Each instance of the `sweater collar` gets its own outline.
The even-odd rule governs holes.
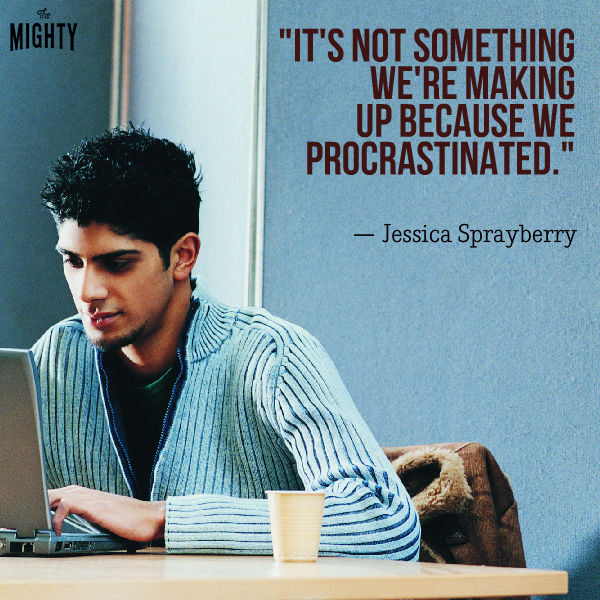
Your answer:
[[[188,361],[200,360],[219,349],[225,340],[231,336],[236,317],[235,309],[215,299],[210,293],[203,282],[199,282],[193,293],[187,320],[180,346],[185,347],[185,356]]]
[[[225,340],[231,336],[236,318],[236,309],[217,300],[211,295],[204,283],[199,283],[193,292],[187,316],[178,345],[181,355],[185,357],[187,361],[201,360],[219,349]],[[95,352],[101,366],[104,362],[105,352],[95,347]]]

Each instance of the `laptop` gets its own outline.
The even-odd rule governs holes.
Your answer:
[[[98,528],[77,515],[69,515],[64,522],[62,536],[57,536],[51,529],[51,512],[48,499],[39,418],[39,385],[38,376],[31,350],[0,349],[0,555],[59,555],[85,553],[94,553],[121,550],[133,551],[145,545],[125,540]]]

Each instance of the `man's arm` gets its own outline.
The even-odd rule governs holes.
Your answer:
[[[64,518],[69,514],[77,514],[122,537],[136,541],[146,541],[162,538],[164,534],[165,502],[145,502],[128,496],[124,477],[121,484],[113,488],[116,494],[77,485],[66,485],[71,482],[100,486],[102,480],[95,469],[99,466],[109,471],[116,480],[119,466],[114,456],[114,466],[110,465],[98,446],[91,447],[87,469],[81,456],[74,460],[73,436],[106,446],[108,439],[104,434],[96,435],[96,426],[104,421],[98,386],[95,376],[95,361],[92,348],[88,345],[79,319],[70,318],[47,331],[32,348],[39,374],[42,397],[40,408],[42,437],[45,442],[46,475],[49,485],[55,488],[48,491],[50,506],[55,512],[52,521],[53,530],[60,535]],[[76,427],[74,423],[85,424],[85,435]],[[58,385],[57,381],[69,382],[67,388]]]
[[[123,538],[135,541],[145,542],[162,538],[164,534],[164,529],[166,505],[166,501],[157,501],[149,502],[74,485],[66,487],[48,490],[50,506],[55,512],[52,521],[52,528],[57,535],[61,535],[63,522],[66,516],[70,514],[77,514]]]
[[[265,424],[285,445],[295,460],[297,471],[306,489],[322,489],[327,491],[320,548],[321,554],[362,556],[414,560],[418,558],[420,530],[417,514],[408,494],[355,407],[333,364],[320,344],[302,330],[291,329],[289,343],[282,354],[277,352],[279,364],[274,366],[276,383],[270,396],[265,393],[256,409]],[[271,549],[267,500],[199,494],[188,496],[169,497],[164,540],[168,549],[183,552],[269,553]],[[253,444],[260,443],[259,436],[244,435],[248,447],[242,451],[252,456]],[[259,383],[244,385],[246,393],[252,396]]]

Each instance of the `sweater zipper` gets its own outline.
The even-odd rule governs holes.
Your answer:
[[[116,421],[113,407],[109,397],[108,382],[108,377],[101,360],[99,354],[95,358],[101,384],[101,390],[104,397],[104,406],[107,414],[112,443],[115,448],[121,469],[126,481],[131,496],[135,497],[134,489],[137,490],[137,483],[127,450],[119,435],[116,425]]]
[[[182,358],[181,347],[178,347],[177,351],[177,355],[180,367],[179,373],[175,381],[165,415],[163,421],[161,433],[155,454],[153,464],[150,473],[150,483],[149,487],[150,493],[149,499],[152,500],[154,493],[155,471],[159,457],[165,443],[168,431],[170,428],[171,417],[174,409],[175,400],[179,393],[180,383],[184,374],[185,368]]]

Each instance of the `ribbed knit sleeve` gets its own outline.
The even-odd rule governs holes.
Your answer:
[[[417,515],[411,500],[356,408],[330,359],[322,347],[314,338],[302,333],[295,335],[282,364],[274,411],[283,438],[297,460],[298,471],[306,489],[326,489],[326,499],[320,550],[325,554],[346,554],[392,558],[409,560],[418,558],[420,531]]]
[[[273,354],[265,350],[257,360],[260,385],[255,378],[246,389],[261,399],[255,405],[259,420],[263,421],[294,461],[298,475],[305,489],[327,491],[320,549],[322,555],[345,555],[413,560],[418,560],[420,529],[417,515],[410,498],[357,410],[328,355],[316,340],[299,328],[290,327],[278,332],[281,337]],[[267,501],[221,495],[197,494],[169,498],[165,536],[169,551],[189,552],[268,553],[272,552]],[[250,433],[247,437],[250,447],[253,437]],[[248,447],[248,456],[254,450]]]
[[[62,487],[74,484],[124,495],[131,495],[116,453],[105,416],[95,365],[94,351],[87,341],[80,321],[72,317],[58,324],[46,332],[32,348],[39,376],[40,390],[40,421],[44,451],[47,483],[50,488]]]

